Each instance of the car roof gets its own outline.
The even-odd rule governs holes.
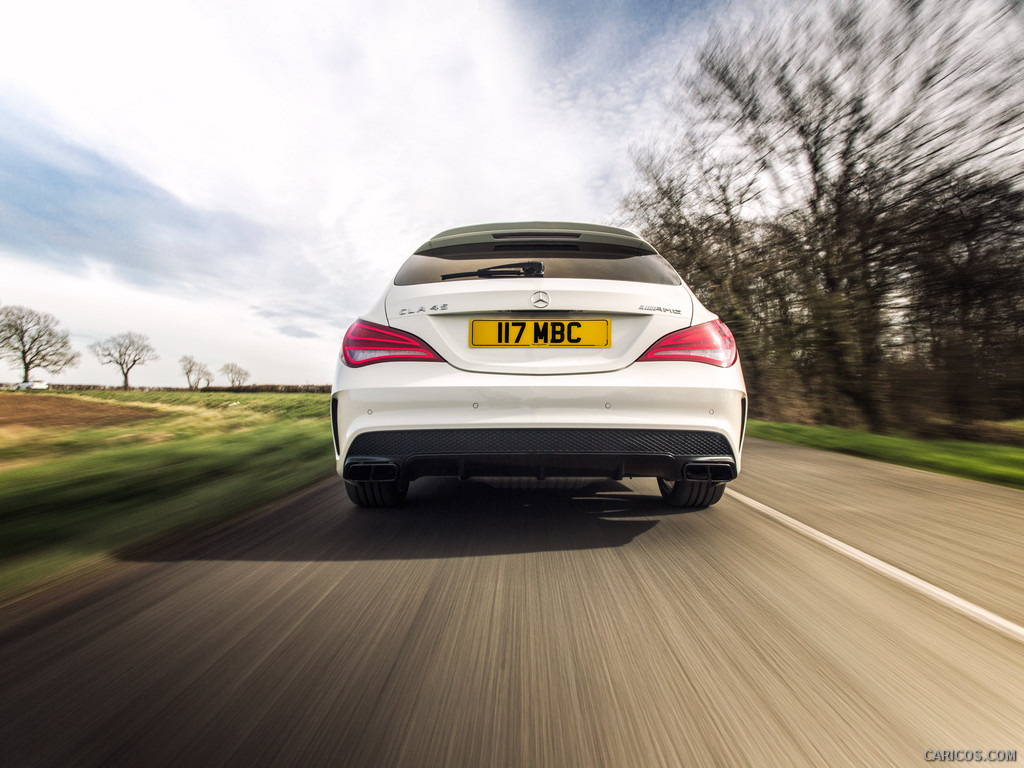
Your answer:
[[[459,227],[440,232],[418,248],[414,253],[427,255],[438,249],[452,246],[492,244],[496,241],[542,244],[546,242],[571,240],[577,242],[624,246],[644,252],[656,253],[655,249],[640,237],[625,229],[603,225],[566,222],[532,222],[493,223]]]

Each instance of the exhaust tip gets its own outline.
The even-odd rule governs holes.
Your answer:
[[[346,462],[342,478],[355,482],[388,482],[397,480],[399,476],[399,466],[393,462],[385,461],[365,462]]]
[[[694,462],[684,465],[683,470],[683,479],[694,481],[717,482],[727,482],[733,480],[737,477],[737,472],[734,464],[730,462]]]

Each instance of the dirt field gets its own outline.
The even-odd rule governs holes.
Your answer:
[[[104,426],[167,415],[157,410],[125,406],[56,395],[21,392],[0,392],[0,427],[61,427]]]

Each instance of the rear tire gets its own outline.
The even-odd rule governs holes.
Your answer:
[[[384,482],[357,482],[345,481],[345,487],[349,498],[356,506],[371,508],[389,507],[399,505],[404,501],[408,488],[408,482],[397,481]]]
[[[668,505],[681,508],[699,509],[708,507],[718,502],[724,494],[725,484],[702,481],[681,480],[673,482],[658,478],[658,485],[664,500]]]

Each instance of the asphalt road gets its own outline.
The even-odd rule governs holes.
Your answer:
[[[262,766],[921,766],[933,750],[1012,751],[1024,763],[1024,645],[765,516],[730,494],[708,511],[680,513],[662,507],[653,481],[606,482],[575,489],[520,489],[441,480],[415,482],[405,508],[381,512],[354,510],[337,482],[322,484],[285,504],[225,529],[130,559],[98,578],[0,610],[0,766]],[[1024,493],[831,454],[751,440],[737,491],[1019,625],[1024,621]]]

